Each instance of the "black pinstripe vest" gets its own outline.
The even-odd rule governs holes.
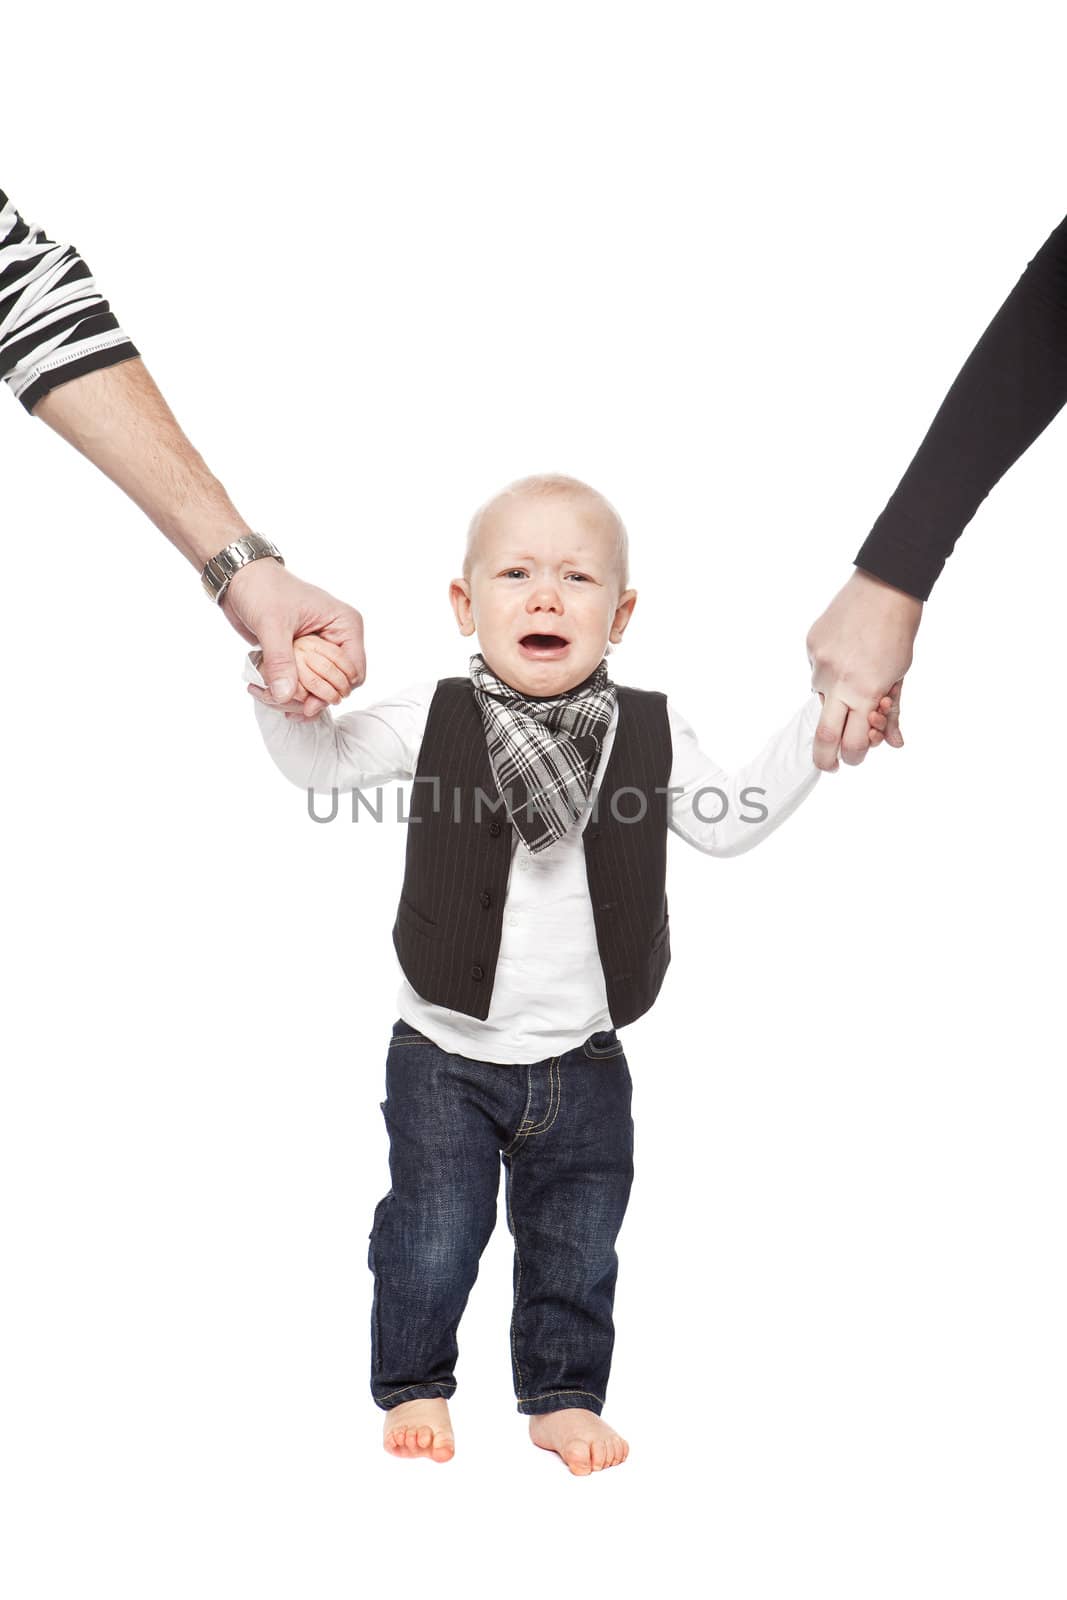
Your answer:
[[[499,950],[514,831],[493,775],[484,725],[469,676],[439,679],[430,707],[412,788],[404,880],[393,933],[394,946],[408,982],[427,1001],[482,1020],[488,1016]],[[672,747],[664,693],[617,685],[618,717],[615,737],[594,810],[582,835],[586,870],[610,1016],[616,1028],[631,1022],[652,1007],[670,960],[669,921],[665,889],[668,800]]]

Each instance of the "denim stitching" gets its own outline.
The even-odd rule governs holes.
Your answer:
[[[522,1399],[524,1385],[520,1366],[517,1355],[516,1338],[516,1325],[518,1301],[521,1288],[522,1266],[514,1217],[511,1206],[511,1180],[506,1184],[506,1212],[511,1228],[518,1271],[513,1300],[513,1309],[510,1332],[510,1340],[515,1378],[517,1398]],[[513,1169],[509,1176],[513,1179]]]
[[[372,1224],[369,1249],[369,1260],[375,1279],[372,1300],[372,1310],[374,1345],[377,1357],[373,1364],[373,1374],[375,1379],[379,1374],[382,1363],[382,1347],[380,1292],[377,1269],[374,1257],[374,1228]]]
[[[528,1094],[522,1122],[519,1131],[505,1155],[509,1155],[521,1135],[524,1141],[529,1134],[543,1132],[556,1121],[561,1101],[561,1088],[558,1068],[561,1057],[551,1058],[549,1069],[549,1080],[550,1086],[549,1105],[544,1122],[536,1127],[531,1125],[527,1116],[532,1098],[532,1067],[528,1068]],[[513,1299],[513,1312],[511,1322],[510,1338],[516,1383],[516,1397],[522,1399],[523,1382],[521,1370],[517,1355],[516,1336],[516,1327],[523,1269],[514,1214],[511,1205],[511,1182],[506,1187],[506,1209],[511,1228],[518,1271]],[[556,1093],[555,1107],[551,1104],[553,1088]]]
[[[561,1085],[558,1064],[561,1058],[557,1057],[551,1060],[549,1068],[549,1102],[544,1121],[538,1125],[527,1128],[527,1136],[547,1131],[554,1123],[557,1118],[561,1101]],[[555,1094],[555,1102],[553,1106],[553,1094]]]
[[[591,1391],[565,1389],[556,1391],[549,1391],[541,1395],[520,1397],[528,1403],[544,1398],[554,1397],[560,1395],[587,1395],[598,1400],[602,1406],[606,1403],[603,1397]]]
[[[399,1394],[406,1393],[409,1389],[419,1387],[433,1387],[433,1386],[450,1388],[454,1390],[457,1385],[455,1381],[451,1382],[445,1381],[438,1383],[432,1381],[409,1385],[381,1397],[381,1399],[390,1399]]]
[[[529,1130],[531,1123],[528,1115],[532,1099],[532,1067],[527,1067],[527,1095],[520,1124],[512,1140],[502,1153],[509,1154],[513,1151]]]

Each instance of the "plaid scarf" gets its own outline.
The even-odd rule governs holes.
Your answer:
[[[583,682],[555,697],[530,697],[495,676],[480,652],[470,657],[469,669],[486,730],[491,764],[509,817],[531,853],[539,853],[564,836],[585,808],[617,696],[615,686],[608,677],[606,657]]]

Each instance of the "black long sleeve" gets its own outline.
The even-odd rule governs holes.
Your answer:
[[[986,495],[1067,403],[1067,220],[1065,216],[1032,259],[955,379],[906,473],[853,561],[855,565],[925,601],[960,535]]]

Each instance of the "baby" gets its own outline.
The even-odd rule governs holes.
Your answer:
[[[392,935],[402,978],[385,1072],[391,1188],[375,1209],[367,1256],[373,1275],[371,1393],[387,1415],[383,1444],[392,1455],[446,1462],[455,1451],[448,1401],[456,1387],[457,1329],[495,1221],[501,1162],[514,1258],[511,1348],[514,1388],[535,1445],[558,1453],[573,1475],[585,1475],[626,1460],[628,1442],[602,1418],[614,1339],[615,1247],[634,1176],[631,1078],[619,1030],[652,1007],[670,959],[665,873],[668,829],[707,855],[734,856],[766,838],[816,786],[812,740],[822,704],[814,693],[752,763],[730,776],[701,751],[692,729],[663,693],[613,683],[605,653],[622,641],[638,596],[629,586],[627,533],[616,511],[600,493],[574,478],[538,476],[517,481],[483,505],[471,521],[462,575],[449,593],[461,635],[479,637],[467,674],[414,684],[391,697],[334,718],[328,707],[314,719],[273,706],[251,654],[245,672],[266,746],[282,773],[304,789],[347,791],[413,777],[404,879]],[[334,705],[349,687],[332,645],[312,634],[295,641],[301,689]],[[880,743],[892,699],[870,715],[869,741]]]

